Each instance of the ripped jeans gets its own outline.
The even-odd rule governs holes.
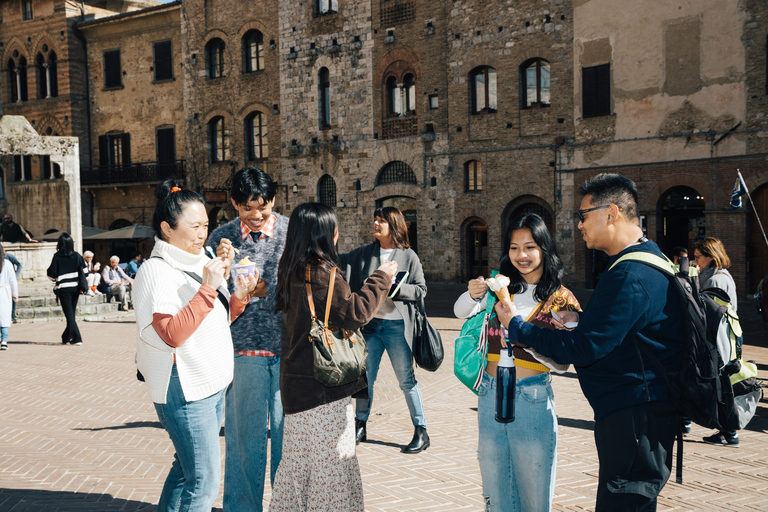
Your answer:
[[[484,372],[478,398],[478,413],[479,435],[478,451],[486,512],[539,512],[551,510],[554,492],[556,467],[557,424],[553,392],[550,384],[551,378],[548,373],[517,380],[515,402],[515,421],[508,423],[500,423],[495,420],[496,379]]]

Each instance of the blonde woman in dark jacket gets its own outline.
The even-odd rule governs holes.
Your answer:
[[[405,219],[402,213],[395,207],[384,207],[374,211],[373,232],[376,242],[359,248],[345,255],[339,256],[352,291],[358,291],[377,267],[385,261],[397,261],[399,271],[408,271],[408,275],[393,297],[386,300],[376,312],[373,320],[367,324],[362,332],[368,343],[367,375],[368,379],[368,398],[356,399],[356,443],[367,440],[367,423],[374,395],[374,386],[383,353],[387,352],[408,406],[415,433],[410,443],[402,449],[402,453],[417,454],[430,445],[422,397],[414,371],[412,352],[416,305],[426,295],[427,290],[421,263],[417,255],[410,247]]]
[[[278,267],[277,309],[282,311],[282,336],[280,378],[281,397],[285,414],[282,457],[273,488],[269,512],[293,512],[301,510],[325,510],[339,512],[362,512],[364,507],[361,475],[355,452],[354,414],[350,396],[366,388],[365,378],[337,387],[326,387],[314,378],[312,344],[307,342],[312,324],[306,288],[306,268],[310,266],[310,283],[316,312],[325,312],[331,271],[338,263],[335,245],[338,238],[337,219],[331,208],[318,203],[304,203],[293,210],[288,226],[285,248]],[[390,262],[380,266],[357,293],[353,293],[340,273],[336,272],[329,321],[339,328],[355,330],[369,322],[384,300],[397,269],[397,263]]]

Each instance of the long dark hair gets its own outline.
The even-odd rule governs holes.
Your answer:
[[[521,229],[529,229],[542,254],[543,272],[535,291],[534,296],[538,301],[544,301],[561,287],[564,274],[563,265],[558,255],[555,243],[543,219],[535,213],[526,213],[512,220],[505,234],[503,246],[505,250],[500,261],[500,273],[509,277],[510,281],[509,293],[523,293],[527,288],[527,282],[511,262],[508,255],[511,239],[514,232]]]
[[[387,223],[389,227],[389,233],[396,248],[406,249],[410,247],[407,227],[404,216],[398,208],[392,207],[377,208],[374,212],[374,219],[377,217],[383,218]]]
[[[180,185],[173,179],[169,178],[157,185],[155,191],[155,195],[157,202],[153,217],[153,227],[158,237],[165,241],[161,228],[161,223],[164,221],[168,223],[172,229],[176,229],[184,207],[188,203],[195,201],[205,204],[203,197],[199,194],[191,190],[181,189]]]
[[[59,236],[57,244],[57,250],[61,256],[67,257],[71,257],[74,253],[74,242],[72,238],[68,233],[64,232]]]
[[[334,236],[338,228],[336,215],[330,207],[320,203],[303,203],[294,209],[290,217],[286,235],[285,248],[278,266],[278,272],[277,297],[275,310],[280,311],[291,303],[290,286],[293,278],[299,278],[304,280],[306,265],[321,265],[329,267],[338,266],[338,257],[334,242]]]

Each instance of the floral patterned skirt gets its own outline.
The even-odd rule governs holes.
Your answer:
[[[350,397],[298,413],[284,416],[283,453],[275,478],[269,512],[364,512],[364,502],[361,476],[355,449],[354,424],[354,411]]]

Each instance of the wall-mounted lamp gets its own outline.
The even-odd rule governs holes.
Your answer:
[[[193,65],[197,65],[197,58],[196,54],[192,54],[191,57],[191,61]]]
[[[299,190],[298,184],[294,183],[293,187],[292,185],[292,190],[293,194],[298,194],[298,188]]]
[[[63,42],[65,39],[65,34],[63,30],[61,31],[60,32],[60,38]]]

